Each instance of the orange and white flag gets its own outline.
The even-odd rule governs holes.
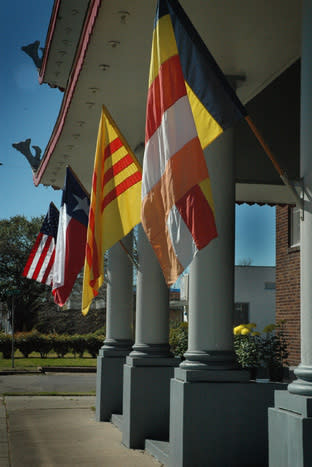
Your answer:
[[[107,109],[103,105],[98,133],[93,175],[86,248],[82,300],[82,313],[86,315],[93,299],[98,293],[104,279],[104,253],[118,241],[128,234],[140,221],[141,189],[142,170],[138,161],[118,129]]]
[[[229,127],[246,115],[246,111],[240,102],[200,37],[177,0],[158,0],[153,34],[146,116],[145,149],[143,164],[142,193],[142,225],[159,261],[167,284],[172,285],[198,252],[217,236],[214,206],[210,178],[204,156],[203,149]]]

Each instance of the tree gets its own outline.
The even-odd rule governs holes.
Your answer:
[[[11,310],[13,297],[12,291],[19,292],[14,295],[15,315],[15,330],[31,330],[36,320],[37,312],[41,305],[46,302],[51,300],[51,288],[43,284],[22,277],[23,270],[40,229],[43,221],[43,217],[34,217],[29,221],[23,216],[16,216],[9,219],[0,220],[0,301],[5,303],[8,309]]]

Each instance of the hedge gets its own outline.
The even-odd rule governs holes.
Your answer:
[[[11,336],[2,332],[0,332],[0,352],[2,352],[4,358],[8,359],[11,358],[11,349],[12,347]]]
[[[71,336],[67,335],[49,334],[42,334],[37,331],[33,331],[31,332],[14,334],[15,348],[19,350],[26,359],[33,352],[40,353],[41,358],[46,358],[50,352],[55,352],[58,357],[63,357],[69,353],[78,354],[81,358],[85,351],[90,353],[92,357],[96,357],[103,343],[105,337],[102,335],[89,334],[83,335],[75,335]],[[0,332],[0,353],[7,359],[11,358],[11,353],[12,339],[11,335]]]
[[[15,336],[15,348],[19,349],[26,359],[32,352],[40,353],[41,358],[46,358],[50,352],[55,352],[58,357],[64,357],[66,354],[71,353],[82,358],[85,352],[89,352],[93,358],[97,356],[100,348],[102,347],[105,336],[97,333],[99,332],[81,335],[77,334],[73,335],[59,334],[42,334],[35,330],[27,333],[17,333]],[[188,341],[188,323],[183,322],[172,325],[170,332],[169,343],[173,354],[182,358],[187,349]],[[5,334],[0,332],[0,352],[2,352],[4,358],[11,358],[11,335]]]

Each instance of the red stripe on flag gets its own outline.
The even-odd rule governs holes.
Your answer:
[[[123,144],[120,138],[118,137],[112,141],[105,147],[104,154],[104,161],[109,157],[115,152],[123,146]]]
[[[93,278],[93,279],[90,280],[90,284],[93,289],[95,287],[94,286],[101,274],[100,273],[99,267],[100,261],[98,251],[98,246],[95,239],[93,239],[93,241],[92,256],[90,250],[89,256],[91,256],[90,275],[92,274]],[[91,251],[90,247],[89,248]]]
[[[93,273],[93,277],[98,277],[99,273],[98,264],[98,257],[97,244],[94,236],[95,230],[95,218],[94,211],[91,207],[89,213],[89,231],[93,234],[91,239],[92,247],[87,241],[86,246],[86,252],[85,250],[86,261],[90,269]]]
[[[106,206],[119,196],[128,189],[137,183],[141,181],[142,177],[142,173],[138,171],[128,177],[107,194],[104,198],[101,205],[101,211],[102,213]]]
[[[95,238],[92,239],[92,246],[93,244],[92,248],[88,243],[86,247],[86,252],[87,262],[94,279],[97,279],[99,276],[99,270],[98,265],[99,267],[98,255],[97,244]]]
[[[212,210],[199,185],[196,185],[187,192],[179,201],[175,203],[177,208],[190,231],[196,245],[199,250],[208,244],[213,238],[217,237],[217,233],[216,229],[214,216]]]
[[[44,274],[42,280],[43,283],[46,283],[49,275],[51,271],[54,262],[55,254],[55,249],[54,249]],[[49,281],[49,285],[52,281]]]
[[[95,216],[93,207],[90,207],[89,214],[89,222],[88,220],[90,230],[93,232],[94,232],[95,222]]]
[[[123,170],[128,167],[133,163],[133,158],[128,154],[121,159],[117,162],[105,172],[103,180],[103,186]]]
[[[37,263],[36,267],[32,276],[32,278],[36,280],[39,274],[43,263],[46,257],[47,252],[49,249],[52,239],[53,238],[49,236],[46,241],[44,247],[42,251],[38,262]]]
[[[147,102],[147,109],[146,113],[148,117],[146,120],[146,132],[145,139],[147,142],[159,126],[161,122],[162,116],[166,110],[174,104],[180,98],[187,94],[185,83],[179,56],[175,55],[162,64],[159,70],[159,74],[155,78],[148,91]]]
[[[25,277],[26,277],[32,264],[36,253],[39,245],[40,245],[43,236],[44,235],[40,232],[37,237],[34,245],[31,251],[30,255],[26,264],[22,275]]]
[[[93,172],[92,183],[92,187],[93,195],[96,194],[97,188],[97,175],[95,171]]]

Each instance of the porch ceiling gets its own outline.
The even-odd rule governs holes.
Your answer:
[[[156,0],[101,0],[97,12],[95,6],[98,1],[76,0],[56,0],[49,30],[44,58],[40,76],[41,81],[65,89],[61,110],[41,164],[34,178],[34,183],[63,187],[66,164],[70,164],[85,186],[90,189],[98,125],[102,103],[107,106],[122,132],[134,150],[144,141],[145,111],[152,34]],[[183,7],[225,74],[245,75],[245,81],[239,83],[237,93],[244,104],[253,102],[255,97],[300,57],[301,3],[297,0],[225,0],[216,2],[204,0],[180,0]],[[241,150],[237,149],[238,167],[242,166],[241,173],[237,173],[237,179],[242,183],[281,183],[268,165],[259,181],[252,175],[248,176],[248,159],[253,148],[249,147],[247,156],[242,156]],[[88,22],[89,27],[83,43],[83,28]],[[291,175],[298,176],[297,165]],[[80,73],[74,73],[81,67]]]

